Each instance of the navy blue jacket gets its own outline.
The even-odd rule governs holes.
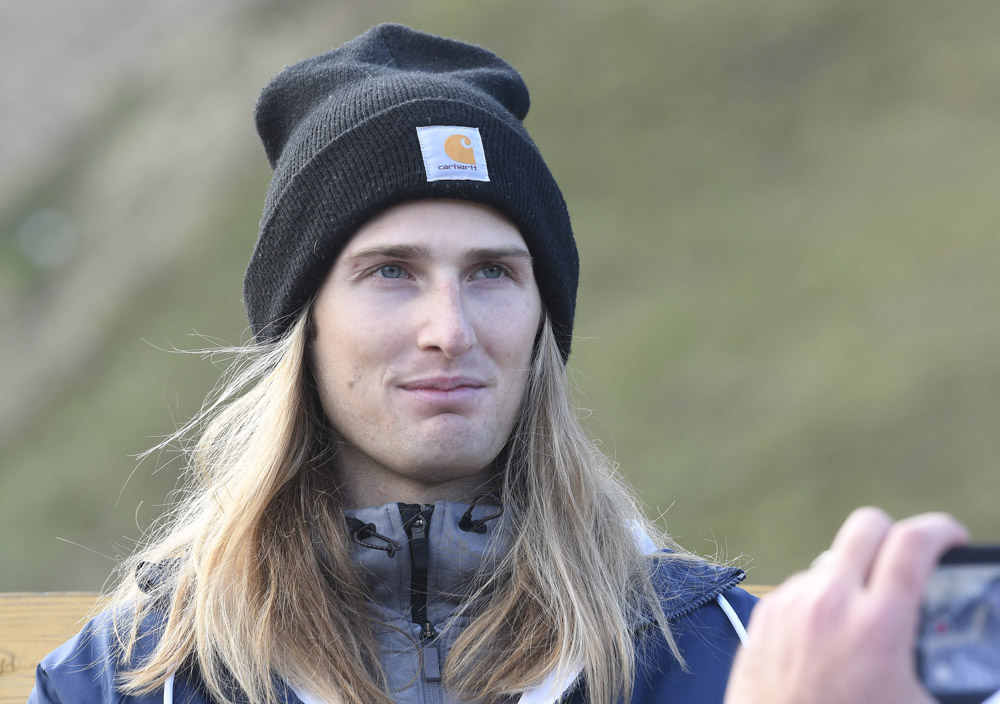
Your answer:
[[[685,672],[671,654],[662,638],[652,636],[636,677],[631,704],[710,704],[722,701],[732,660],[740,643],[736,630],[716,599],[721,593],[745,625],[755,598],[733,585],[743,577],[739,570],[731,569],[669,576],[686,590],[669,601],[667,615],[687,667]],[[48,655],[38,666],[36,684],[28,703],[47,704],[157,704],[164,701],[163,692],[139,697],[121,695],[114,684],[115,676],[122,664],[116,656],[116,649],[111,640],[110,616],[105,612],[87,624],[81,633]],[[208,700],[191,678],[178,676],[173,686],[173,701],[179,704],[207,704]],[[570,701],[574,704],[584,704],[586,700],[585,686],[578,684]],[[151,650],[154,640],[150,638],[141,644],[136,655],[140,658]],[[291,690],[286,690],[284,699],[292,704],[300,701]],[[155,633],[157,624],[150,622],[145,632]],[[646,628],[649,635],[656,630],[650,623]]]
[[[742,570],[686,560],[657,561],[655,584],[686,667],[680,667],[651,618],[637,627],[641,658],[634,682],[633,704],[710,704],[722,702],[731,663],[740,642],[741,625],[746,623],[755,598],[736,586],[744,577]],[[209,700],[196,674],[179,672],[161,692],[139,697],[122,695],[116,686],[116,674],[127,667],[114,640],[110,613],[103,613],[87,624],[81,633],[44,658],[37,668],[36,686],[28,702],[40,704],[160,704],[207,704]],[[397,505],[359,510],[356,522],[376,525],[385,538],[400,540],[394,558],[386,559],[386,552],[358,547],[355,557],[363,573],[372,577],[375,619],[388,625],[390,634],[404,629],[411,618],[410,592],[394,593],[411,581],[410,548]],[[455,594],[466,574],[474,573],[490,543],[485,534],[460,528],[463,507],[447,502],[435,505],[428,536],[432,555],[449,555],[447,560],[431,559],[425,582],[428,594]],[[407,668],[422,660],[404,645],[379,641],[379,646],[393,658],[382,663],[390,678],[400,673],[400,682],[390,681],[390,691],[398,691],[397,701],[424,703],[429,695],[451,701],[450,695],[435,684],[412,687],[413,675]],[[562,682],[553,680],[522,694],[522,704],[548,704],[567,692],[569,702],[586,703],[586,684],[572,671]],[[140,641],[133,652],[133,665],[152,652],[162,625],[154,613],[142,624]],[[444,623],[459,599],[430,598],[426,607],[427,620]],[[283,700],[292,704],[319,704],[315,698],[277,682]],[[437,634],[443,662],[456,634],[446,630]]]

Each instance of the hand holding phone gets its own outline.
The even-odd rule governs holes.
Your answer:
[[[794,576],[768,595],[755,608],[748,628],[749,640],[737,656],[726,693],[726,704],[793,704],[816,701],[838,704],[873,702],[881,704],[933,704],[932,696],[918,679],[913,660],[914,642],[924,590],[940,557],[950,547],[967,541],[967,531],[951,517],[943,514],[926,514],[894,522],[882,511],[864,507],[853,512],[835,537],[827,558],[809,570]]]

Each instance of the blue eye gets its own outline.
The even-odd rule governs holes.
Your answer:
[[[377,271],[378,275],[383,278],[392,279],[397,279],[402,277],[403,273],[402,267],[398,265],[387,265],[380,267]]]
[[[502,266],[498,264],[494,264],[483,267],[482,272],[483,278],[492,279],[500,278],[504,274],[504,270]]]

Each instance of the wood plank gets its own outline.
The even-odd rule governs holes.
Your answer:
[[[80,630],[88,615],[95,606],[98,594],[86,592],[66,593],[0,593],[0,704],[24,704],[34,684],[35,668],[42,657]]]
[[[0,704],[24,704],[33,686],[36,665],[45,655],[79,631],[97,602],[98,594],[89,592],[47,593],[0,593]],[[744,585],[746,589],[759,597],[774,589],[770,586]]]

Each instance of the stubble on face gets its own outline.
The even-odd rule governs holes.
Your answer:
[[[341,254],[318,295],[313,310],[316,335],[311,352],[313,370],[323,408],[340,441],[336,464],[349,505],[362,506],[397,501],[469,498],[491,483],[494,461],[505,445],[521,411],[534,342],[541,316],[541,304],[527,248],[512,222],[486,206],[458,201],[414,201],[387,210],[361,228]]]

